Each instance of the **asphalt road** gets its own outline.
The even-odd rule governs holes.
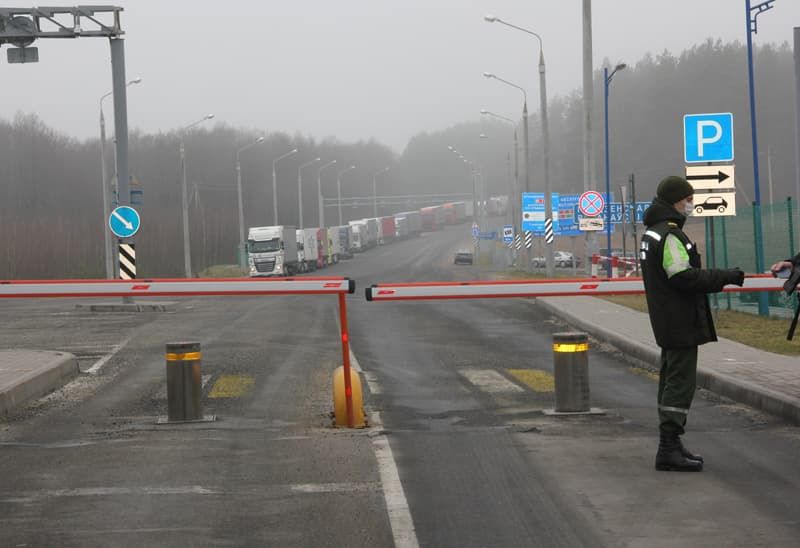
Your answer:
[[[180,300],[175,313],[101,314],[77,310],[71,300],[1,302],[0,348],[32,348],[70,351],[79,356],[84,374],[61,390],[29,406],[0,426],[0,546],[393,546],[468,547],[573,546],[794,546],[800,534],[800,484],[796,472],[800,443],[798,428],[707,394],[697,395],[686,443],[707,458],[706,470],[699,474],[656,473],[652,466],[657,442],[654,376],[607,347],[592,343],[590,366],[592,404],[606,414],[580,417],[552,417],[542,412],[553,407],[551,333],[570,329],[526,299],[411,303],[365,302],[362,289],[372,282],[478,278],[492,275],[476,267],[451,265],[452,250],[471,245],[466,225],[375,249],[323,272],[356,278],[358,293],[348,298],[352,349],[364,374],[368,411],[383,424],[352,431],[330,428],[331,371],[341,362],[335,297],[213,298]],[[182,339],[202,342],[205,414],[216,414],[218,421],[186,425],[156,425],[166,411],[164,345]],[[399,496],[387,479],[382,441],[387,441],[401,485]],[[406,505],[413,527],[401,519]]]

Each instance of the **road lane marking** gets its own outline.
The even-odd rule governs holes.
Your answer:
[[[378,433],[373,439],[373,447],[378,465],[381,485],[389,519],[395,548],[419,548],[419,544],[408,504],[400,478],[396,463],[387,437],[383,432],[383,424],[379,412],[375,411],[369,414],[369,423]],[[355,371],[363,372],[351,347],[350,352],[351,365]],[[380,393],[380,387],[377,382],[367,380],[371,393]]]
[[[534,392],[547,393],[555,391],[555,385],[553,375],[545,371],[533,369],[509,369],[508,372],[515,378],[532,389]]]
[[[254,384],[254,377],[246,375],[221,375],[214,384],[207,398],[233,398],[240,397],[247,393],[251,389]]]
[[[97,375],[102,368],[116,353],[128,344],[133,337],[133,334],[125,339],[118,345],[113,346],[111,352],[93,364],[90,368],[85,371],[85,373],[93,375]]]
[[[505,393],[519,393],[524,392],[524,389],[509,380],[496,371],[491,369],[465,369],[458,372],[470,382],[483,391],[494,394]]]
[[[373,446],[378,464],[382,488],[393,537],[395,548],[419,548],[419,544],[405,494],[389,442],[385,434],[379,434],[373,438]],[[382,423],[379,412],[375,411],[370,416],[370,424],[382,430]]]
[[[379,484],[376,482],[367,482],[357,483],[352,482],[348,483],[331,483],[309,484],[299,484],[291,485],[290,488],[293,492],[308,493],[329,493],[352,492],[374,491],[379,489]]]
[[[75,497],[116,496],[125,495],[140,495],[144,496],[161,495],[185,495],[189,494],[202,495],[213,495],[221,492],[198,485],[167,487],[160,486],[156,487],[100,487],[46,490],[24,494],[20,496],[1,499],[3,502],[20,503],[34,502],[52,498]]]

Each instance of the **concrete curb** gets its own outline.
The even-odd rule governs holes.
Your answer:
[[[732,400],[789,420],[796,424],[800,424],[800,399],[774,392],[767,387],[731,377],[699,366],[697,374],[698,387],[706,389]],[[536,298],[536,304],[568,323],[588,333],[593,337],[609,344],[637,359],[656,366],[660,355],[660,350],[655,344],[649,346],[636,341],[629,340],[619,333],[591,323],[567,311],[561,310],[551,303]]]
[[[80,373],[77,358],[70,353],[27,350],[0,351],[0,363],[16,363],[14,379],[9,382],[0,383],[0,416],[5,416],[32,399],[40,397],[59,388]],[[19,370],[25,373],[19,375]]]

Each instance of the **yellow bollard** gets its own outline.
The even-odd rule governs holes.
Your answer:
[[[347,426],[347,404],[345,388],[345,382],[344,367],[340,366],[334,372],[333,387],[335,426]],[[366,427],[366,423],[363,408],[363,400],[360,379],[358,373],[350,369],[350,376],[353,423],[353,427],[360,428]]]

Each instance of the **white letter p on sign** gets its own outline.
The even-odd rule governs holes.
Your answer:
[[[697,122],[697,141],[698,157],[704,157],[704,144],[712,144],[718,142],[721,138],[723,133],[721,125],[717,122],[713,120],[701,120]],[[705,128],[707,127],[713,128],[713,136],[705,136]]]

